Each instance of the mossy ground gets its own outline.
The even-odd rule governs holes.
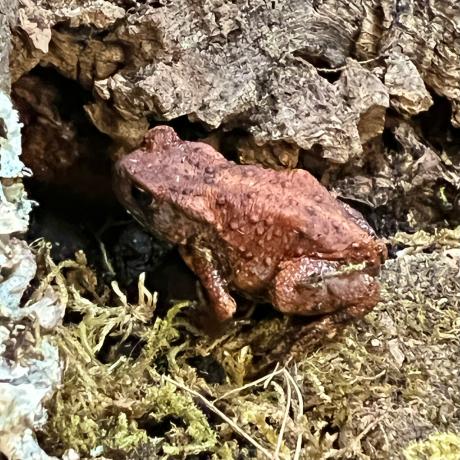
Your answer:
[[[155,315],[155,298],[139,282],[139,300],[131,305],[116,286],[101,285],[81,254],[76,261],[54,266],[42,248],[42,270],[48,275],[45,281],[57,287],[69,313],[79,318],[62,326],[56,336],[66,367],[64,382],[49,405],[49,420],[40,442],[50,454],[58,455],[72,447],[84,457],[99,454],[106,458],[201,458],[230,459],[242,458],[369,459],[460,459],[460,382],[458,375],[458,357],[460,353],[460,233],[459,229],[438,234],[397,235],[395,240],[406,249],[387,263],[382,274],[383,295],[381,303],[363,320],[347,327],[341,335],[275,369],[273,373],[250,385],[254,335],[251,320],[244,320],[244,327],[235,327],[218,339],[206,338],[189,324],[193,306],[186,304],[175,305],[163,319]],[[190,364],[190,357],[210,356],[225,373],[218,383],[207,383],[211,378]],[[279,332],[282,321],[277,318],[264,322],[264,333]]]

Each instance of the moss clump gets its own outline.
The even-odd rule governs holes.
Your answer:
[[[435,433],[428,437],[426,440],[412,443],[405,449],[403,453],[406,460],[457,460],[460,456],[460,437],[456,434],[448,432],[449,433]]]
[[[460,341],[457,333],[460,322],[460,259],[456,236],[441,239],[429,240],[427,244],[408,244],[411,240],[407,235],[406,248],[396,259],[388,261],[382,274],[382,302],[363,320],[347,328],[341,336],[331,340],[323,337],[314,351],[297,349],[290,363],[253,382],[249,380],[260,344],[275,336],[279,343],[294,324],[285,318],[258,320],[244,318],[236,322],[218,339],[205,338],[190,326],[186,315],[194,309],[186,304],[176,305],[164,319],[155,316],[155,298],[144,288],[141,277],[137,302],[129,303],[117,287],[100,286],[83,258],[54,267],[47,261],[47,283],[58,283],[69,310],[82,315],[78,323],[64,325],[56,338],[66,363],[65,381],[50,407],[50,418],[43,437],[48,452],[58,454],[70,446],[87,455],[95,449],[118,458],[182,458],[189,454],[205,453],[213,458],[322,458],[385,459],[393,456],[411,458],[434,458],[443,446],[455,452],[456,437],[437,438],[434,433],[458,432],[460,425],[458,414],[460,387],[457,376]],[[225,383],[208,385],[188,364],[189,357],[212,355],[226,371]],[[123,344],[140,342],[141,346],[132,346],[123,352]],[[113,351],[106,352],[111,342]],[[411,444],[420,439],[428,441]]]
[[[197,453],[213,449],[216,444],[216,436],[202,411],[198,408],[189,394],[179,391],[172,385],[164,381],[156,369],[156,361],[166,354],[168,362],[174,360],[172,342],[180,336],[173,323],[176,316],[188,304],[180,304],[171,309],[166,318],[153,320],[156,299],[145,288],[141,277],[139,285],[139,297],[136,304],[130,304],[114,284],[114,292],[119,295],[111,295],[105,287],[101,293],[97,285],[97,280],[86,264],[86,260],[80,255],[80,261],[64,263],[57,267],[45,256],[51,276],[46,277],[46,283],[54,282],[61,286],[61,298],[66,300],[68,310],[79,313],[83,318],[77,323],[60,327],[56,339],[66,364],[65,376],[62,388],[58,390],[49,408],[50,418],[45,431],[46,443],[59,452],[71,447],[85,455],[115,451],[134,456],[136,451],[149,452],[152,456],[164,453]],[[127,354],[115,354],[109,362],[101,362],[99,355],[107,340],[115,341],[119,346],[129,338],[134,338],[143,345],[139,356],[134,359]],[[153,427],[171,416],[180,421],[180,426],[173,424],[168,432],[152,438],[140,424]],[[112,301],[114,306],[94,303],[89,297],[101,301]]]

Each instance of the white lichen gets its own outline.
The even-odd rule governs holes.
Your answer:
[[[7,184],[0,181],[0,235],[7,235],[15,233],[23,233],[27,230],[29,219],[29,214],[34,203],[28,199],[21,182],[11,182],[11,180],[30,175],[31,171],[23,164],[19,158],[21,151],[21,123],[19,123],[18,113],[13,107],[11,100],[5,93],[0,92],[0,179],[10,179]]]
[[[11,100],[5,93],[0,92],[0,127],[2,128],[0,134],[0,177],[5,178],[14,178],[21,177],[25,175],[30,175],[30,172],[19,159],[21,151],[21,131],[22,125],[19,121],[18,112],[13,108]]]
[[[32,203],[28,200],[20,178],[31,173],[19,159],[21,151],[21,124],[8,96],[0,91],[0,451],[11,460],[33,459],[44,460],[51,458],[38,445],[33,430],[43,426],[47,419],[43,403],[51,397],[60,381],[62,372],[58,349],[50,337],[41,333],[53,328],[62,321],[64,307],[52,289],[35,292],[23,306],[24,295],[36,273],[37,266],[34,255],[26,242],[13,237],[12,234],[26,232]]]

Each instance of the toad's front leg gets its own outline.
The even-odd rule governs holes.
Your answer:
[[[186,263],[199,278],[208,295],[208,299],[216,316],[219,321],[224,321],[231,318],[236,310],[236,302],[230,294],[228,290],[228,284],[225,279],[218,264],[213,255],[211,250],[197,245],[193,245],[188,248],[180,247],[180,253]]]
[[[349,267],[345,269],[336,262],[319,260],[304,257],[295,260],[283,262],[273,282],[270,292],[271,301],[276,308],[283,313],[301,315],[319,315],[339,311],[348,311],[351,315],[360,316],[359,311],[363,314],[368,311],[377,303],[379,296],[379,289],[378,282],[371,276],[363,271],[363,267]]]

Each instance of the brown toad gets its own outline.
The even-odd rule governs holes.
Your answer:
[[[206,143],[182,141],[170,127],[160,126],[147,132],[142,147],[118,161],[115,170],[115,189],[120,200],[133,216],[159,238],[178,246],[184,260],[199,278],[207,292],[209,301],[219,320],[231,318],[237,307],[231,292],[236,291],[251,299],[269,301],[282,313],[301,315],[316,315],[340,311],[341,319],[362,316],[375,305],[379,297],[379,286],[375,276],[386,257],[386,248],[359,213],[336,199],[308,172],[300,169],[277,171],[254,165],[240,165],[228,160]]]

